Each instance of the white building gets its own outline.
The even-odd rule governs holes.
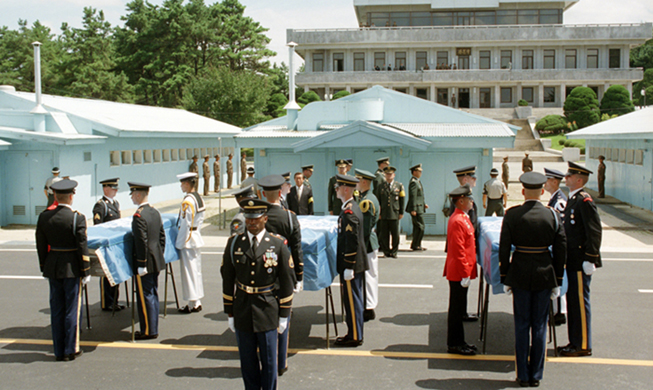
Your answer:
[[[632,94],[632,82],[643,79],[643,70],[629,67],[629,50],[651,38],[653,25],[649,23],[602,25],[563,25],[564,11],[579,1],[507,0],[353,0],[359,27],[349,29],[287,30],[287,40],[298,44],[296,51],[305,61],[305,70],[297,76],[297,84],[306,91],[313,90],[326,100],[338,91],[359,92],[376,84],[445,105],[461,108],[513,108],[521,98],[534,107],[562,107],[567,94],[576,86],[586,86],[594,89],[600,99],[607,88],[616,84],[624,85]]]

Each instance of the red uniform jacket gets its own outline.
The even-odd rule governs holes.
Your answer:
[[[460,281],[464,278],[468,277],[474,280],[477,276],[476,255],[474,227],[470,220],[468,215],[459,209],[456,209],[448,221],[447,236],[447,256],[443,275],[450,281]]]

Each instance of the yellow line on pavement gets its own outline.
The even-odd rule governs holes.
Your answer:
[[[363,350],[335,348],[333,349],[289,349],[289,353],[301,355],[335,356],[356,357],[371,357],[415,359],[458,360],[514,362],[514,355],[484,355],[466,356],[444,353],[407,352],[375,350]],[[237,353],[237,346],[217,346],[174,344],[140,343],[135,343],[123,341],[115,342],[81,341],[79,345],[89,347],[136,349],[164,350],[205,351],[232,352]],[[588,364],[645,367],[653,367],[653,360],[615,359],[587,357],[578,358],[566,357],[547,357],[547,362],[556,363]],[[16,339],[0,338],[0,344],[52,345],[52,341],[35,339]]]

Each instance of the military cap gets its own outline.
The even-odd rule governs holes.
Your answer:
[[[474,177],[475,179],[475,174],[476,166],[472,165],[473,166],[468,166],[454,170],[453,173],[455,173],[457,177],[466,176]]]
[[[353,159],[345,159],[345,161],[348,165],[352,166],[353,164]]]
[[[198,175],[197,173],[193,172],[188,172],[182,174],[176,175],[177,179],[179,179],[181,182],[188,181],[195,179],[197,179]]]
[[[134,192],[135,191],[142,191],[149,192],[149,188],[152,186],[148,184],[140,183],[128,182],[128,184],[130,188],[130,194]]]
[[[69,193],[74,193],[75,188],[78,184],[78,182],[73,180],[65,179],[52,184],[50,187],[54,192],[62,194]]]
[[[198,159],[199,158],[198,155],[195,155],[191,158],[194,159]]]
[[[519,180],[525,189],[541,189],[547,180],[546,176],[538,172],[531,171],[522,174],[519,178]]]
[[[248,167],[246,171],[248,173],[254,174],[255,172],[255,171],[254,167]]]
[[[498,175],[499,173],[498,169],[494,168],[493,167],[490,171],[490,175]]]
[[[346,160],[342,159],[338,159],[340,160],[335,160],[335,165],[338,167],[344,166],[347,165],[347,164]]]
[[[380,163],[388,162],[389,164],[389,157],[385,156],[387,157],[383,157],[376,160],[377,164],[382,164]]]
[[[210,157],[207,153],[206,156],[205,154],[203,158],[206,159],[210,158]]]
[[[229,153],[228,156],[231,157],[233,156],[233,153]]]
[[[310,165],[305,165],[301,167],[303,171],[304,170],[310,170],[312,172],[314,169],[314,165],[312,164]]]
[[[396,172],[397,168],[392,166],[389,166],[385,167],[383,171],[384,171],[384,173]]]
[[[545,175],[548,178],[553,178],[562,180],[563,179],[565,175],[561,172],[555,169],[545,168],[544,167]]]
[[[106,179],[99,182],[99,183],[103,185],[103,187],[110,187],[116,189],[118,188],[118,184],[119,178],[113,178],[111,179]]]
[[[505,161],[507,161],[509,157],[508,156],[504,156],[503,159]]]
[[[290,180],[290,174],[292,174],[288,171],[289,172],[282,173],[281,175],[286,182],[289,182]]]
[[[358,169],[355,169],[355,177],[362,179],[370,180],[370,181],[375,179],[375,175],[368,171],[360,169],[356,168]]]
[[[234,197],[238,198],[239,197],[252,198],[256,198],[256,194],[255,194],[253,189],[253,185],[250,185],[238,190],[233,193]]]
[[[218,155],[217,153],[214,157],[215,159],[216,157],[216,159],[220,157],[219,153]]]
[[[285,181],[284,177],[281,175],[269,175],[264,177],[258,181],[258,185],[266,191],[270,191],[279,190]]]
[[[243,212],[244,217],[254,219],[258,218],[267,213],[270,203],[263,200],[252,198],[240,200],[239,204]]]
[[[411,173],[412,172],[416,170],[421,171],[422,171],[422,164],[420,164],[422,163],[418,164],[410,168]]]
[[[345,186],[351,187],[355,187],[358,182],[359,184],[359,179],[355,177],[348,175],[337,174],[336,177],[336,182],[338,186],[344,185]]]
[[[603,160],[605,159],[605,156],[601,155],[600,156],[599,154],[598,159]]]
[[[568,168],[567,175],[571,175],[576,174],[588,176],[593,173],[593,172],[586,168],[580,165],[570,161],[568,161]]]
[[[449,193],[449,197],[453,199],[457,199],[463,197],[472,197],[472,192],[471,187],[467,184],[460,186],[455,189]]]
[[[60,173],[60,169],[57,167],[53,167],[51,171],[54,174]]]

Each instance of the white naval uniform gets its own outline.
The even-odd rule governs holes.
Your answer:
[[[178,227],[179,231],[175,245],[179,251],[180,257],[180,272],[182,284],[182,299],[193,303],[200,300],[204,295],[201,265],[201,247],[205,245],[200,233],[200,228],[203,222],[205,208],[200,196],[196,193],[188,193],[183,199],[178,219]]]

